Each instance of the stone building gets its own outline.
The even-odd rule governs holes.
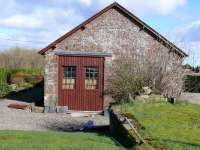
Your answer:
[[[38,52],[45,57],[45,91],[44,102],[45,106],[54,106],[59,104],[59,90],[62,90],[58,88],[59,80],[59,75],[58,69],[60,64],[58,60],[59,56],[54,54],[56,50],[71,51],[99,52],[112,52],[115,57],[119,52],[133,49],[135,42],[139,43],[143,49],[147,49],[153,45],[153,44],[158,43],[168,52],[174,52],[175,56],[181,59],[188,55],[185,53],[175,45],[169,41],[141,20],[119,4],[115,2],[105,8],[81,24],[59,38],[40,51]],[[139,53],[143,53],[140,50]]]

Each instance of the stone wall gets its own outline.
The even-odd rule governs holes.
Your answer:
[[[147,31],[142,29],[137,24],[137,23],[125,16],[117,10],[113,8],[103,14],[89,23],[89,24],[85,25],[84,29],[80,29],[56,45],[56,48],[66,50],[73,51],[106,51],[113,52],[115,56],[120,52],[124,52],[134,50],[140,55],[144,55],[146,50],[150,50],[155,44],[160,43],[161,47],[167,51],[170,50],[161,43]]]
[[[88,24],[86,25],[84,30],[80,30],[70,36],[61,42],[57,44],[56,48],[73,51],[71,50],[84,51],[111,51],[115,54],[116,54],[120,51],[125,51],[133,49],[137,45],[134,43],[137,43],[138,49],[138,53],[144,53],[140,51],[141,47],[149,48],[155,41],[155,39],[150,35],[139,27],[133,22],[118,11],[115,9],[110,9],[110,10],[100,16]]]
[[[132,21],[117,10],[113,8],[103,14],[85,26],[85,29],[81,29],[75,33],[74,33],[64,40],[56,45],[56,48],[59,49],[73,51],[102,51],[113,52],[113,58],[119,53],[134,50],[136,54],[142,55],[146,52],[141,50],[148,50],[158,41],[153,38],[150,34],[143,30]],[[52,54],[48,54],[46,51],[45,64],[45,105],[51,105],[56,104],[57,98],[57,68],[56,56],[52,56]],[[169,50],[161,44],[166,51]]]
[[[131,149],[129,148],[133,148],[136,144],[137,143],[136,140],[137,138],[133,135],[129,126],[124,120],[124,116],[123,118],[119,113],[112,111],[114,110],[109,110],[110,129],[110,134],[121,144],[125,147]]]
[[[54,53],[48,52],[45,56],[45,66],[44,83],[44,105],[47,106],[55,106],[57,104],[58,96],[58,57],[53,54]]]

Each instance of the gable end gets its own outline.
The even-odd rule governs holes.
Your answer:
[[[115,2],[113,3],[102,10],[87,20],[62,36],[53,42],[43,49],[39,51],[39,55],[40,54],[44,55],[43,54],[50,49],[54,49],[56,45],[74,33],[79,30],[84,30],[85,26],[86,25],[104,13],[113,8],[117,10],[123,15],[130,19],[132,21],[140,27],[140,29],[146,32],[147,32],[158,41],[161,42],[162,42],[162,44],[179,55],[179,56],[183,57],[187,57],[188,55],[175,45],[164,37],[164,36],[161,35],[156,31],[145,23],[122,6]]]

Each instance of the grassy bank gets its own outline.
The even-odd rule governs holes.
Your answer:
[[[174,104],[174,105],[163,102],[155,103],[149,103],[135,102],[135,103],[123,105],[122,111],[132,113],[136,118],[144,127],[140,132],[145,139],[152,145],[157,148],[161,149],[178,150],[199,150],[200,148],[200,106],[198,105],[179,103],[181,104]]]
[[[3,150],[47,150],[45,149],[52,150],[59,150],[63,149],[72,150],[89,150],[87,149],[95,150],[116,150],[120,148],[116,145],[114,141],[105,135],[101,135],[96,133],[78,133],[80,132],[73,133],[69,133],[47,132],[43,132],[23,131],[0,131],[0,149]]]

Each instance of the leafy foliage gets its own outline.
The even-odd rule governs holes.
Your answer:
[[[184,80],[185,82],[184,90],[187,92],[198,93],[200,93],[200,76],[197,76],[187,75]]]
[[[200,66],[195,66],[197,67],[192,66],[189,64],[185,64],[183,67],[186,69],[188,69],[196,73],[199,73],[200,71]]]
[[[8,68],[0,68],[0,97],[3,97],[10,93],[13,89],[15,91],[17,88],[22,89],[31,87],[39,82],[43,80],[42,72],[41,69],[35,68],[37,69],[27,68],[14,68],[16,69]],[[14,85],[16,86],[13,86]],[[16,88],[13,88],[14,87]]]
[[[10,92],[11,92],[11,87],[9,87],[7,83],[0,83],[0,97],[4,97],[5,96]]]
[[[12,90],[11,89],[8,85],[7,82],[8,81],[11,74],[11,70],[10,70],[6,68],[0,68],[0,97],[3,97]]]
[[[9,79],[12,71],[10,69],[6,68],[0,68],[0,83],[7,83],[7,82]]]

